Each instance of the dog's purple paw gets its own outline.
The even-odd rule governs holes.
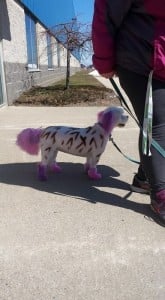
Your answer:
[[[61,168],[57,163],[52,163],[54,164],[51,164],[50,168],[52,172],[59,173],[60,173],[62,169]]]
[[[95,180],[103,178],[102,177],[100,173],[97,173],[97,169],[95,168],[90,168],[88,171],[88,175],[90,179],[94,179]]]
[[[39,164],[38,167],[38,179],[41,181],[46,181],[47,180],[47,176],[46,173],[47,167],[41,164]]]

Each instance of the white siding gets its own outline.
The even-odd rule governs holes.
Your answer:
[[[48,63],[47,50],[47,45],[46,30],[43,26],[38,23],[37,23],[36,27],[37,35],[37,40],[38,56],[38,60],[39,66],[42,65],[46,65],[47,67]]]
[[[15,1],[7,0],[6,0],[7,4],[10,23],[11,39],[11,41],[3,40],[4,61],[12,63],[26,63],[27,61],[27,52],[26,39],[25,20],[24,11]]]

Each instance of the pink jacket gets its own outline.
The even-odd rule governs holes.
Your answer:
[[[93,58],[94,67],[98,70],[100,74],[107,73],[117,69],[117,65],[143,75],[148,75],[152,68],[154,71],[154,76],[159,79],[165,81],[165,0],[95,0],[95,4],[92,28],[92,37],[94,53]]]

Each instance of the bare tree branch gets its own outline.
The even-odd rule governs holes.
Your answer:
[[[46,33],[50,35],[51,36],[55,37],[56,40],[62,44],[65,49],[66,47],[67,53],[67,61],[66,82],[66,88],[70,87],[69,86],[70,70],[70,58],[71,54],[76,57],[80,62],[83,57],[86,57],[90,55],[91,55],[92,51],[91,34],[91,25],[89,24],[83,24],[77,21],[77,18],[73,18],[71,22],[58,24],[47,30]]]

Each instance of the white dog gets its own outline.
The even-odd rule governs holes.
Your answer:
[[[104,151],[112,131],[114,127],[119,126],[124,126],[128,120],[128,116],[124,113],[124,109],[121,107],[110,107],[105,110],[98,113],[98,118],[97,122],[92,126],[85,128],[77,128],[62,126],[51,126],[44,129],[37,129],[29,128],[25,129],[18,134],[17,139],[17,143],[21,148],[23,150],[30,154],[34,155],[38,154],[40,148],[41,150],[41,162],[38,167],[38,175],[39,179],[43,181],[47,179],[47,169],[48,165],[54,172],[60,172],[61,170],[60,166],[56,163],[56,158],[58,151],[60,151],[74,155],[86,157],[85,170],[91,179],[97,179],[101,178],[101,174],[97,172],[96,166],[101,156]]]

